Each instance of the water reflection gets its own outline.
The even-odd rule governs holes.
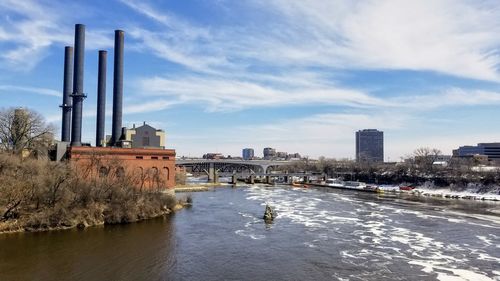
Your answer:
[[[72,230],[41,233],[32,233],[0,235],[0,280],[157,280],[166,275],[175,264],[175,229],[171,218],[160,218],[155,220],[122,226],[111,226],[90,228],[83,230]]]

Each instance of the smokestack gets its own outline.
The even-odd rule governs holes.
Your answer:
[[[82,24],[75,24],[75,53],[73,85],[73,91],[72,98],[73,96],[72,113],[71,144],[71,146],[81,146],[81,139],[82,117],[83,100],[86,96],[83,92],[84,64],[85,33],[85,26]]]
[[[64,70],[63,93],[63,101],[61,106],[62,112],[61,140],[63,142],[70,142],[71,124],[71,112],[72,104],[71,100],[72,84],[72,79],[73,57],[73,48],[69,46],[65,46],[64,66]]]
[[[105,116],[106,91],[106,77],[107,55],[107,51],[101,50],[100,49],[98,59],[98,76],[97,97],[97,101],[96,136],[96,146],[102,147],[104,143]]]
[[[123,79],[123,62],[124,40],[124,31],[120,30],[115,30],[114,60],[114,66],[113,89],[113,105],[112,128],[111,145],[115,146],[119,139],[121,134],[122,122]]]
[[[126,138],[127,133],[127,129],[126,127],[122,127],[121,130],[120,140],[125,140]]]

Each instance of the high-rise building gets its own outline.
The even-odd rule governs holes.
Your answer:
[[[276,155],[276,149],[268,147],[264,148],[263,151],[264,159],[269,160],[269,159],[273,159]]]
[[[250,160],[254,158],[254,149],[252,148],[244,148],[242,151],[242,158],[245,160]]]
[[[383,132],[375,129],[364,129],[356,132],[356,162],[362,162],[366,161],[371,162],[384,162],[384,149]]]

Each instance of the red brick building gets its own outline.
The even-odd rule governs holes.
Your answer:
[[[133,178],[135,184],[142,188],[161,188],[169,189],[175,187],[175,150],[171,149],[154,149],[132,148],[106,147],[90,147],[80,146],[78,147],[68,147],[68,158],[76,167],[86,177],[122,176],[127,175]]]

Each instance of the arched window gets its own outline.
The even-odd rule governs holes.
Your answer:
[[[99,169],[99,177],[104,178],[102,177],[107,177],[109,172],[109,169],[107,167],[103,166],[102,165]]]
[[[151,171],[152,173],[153,187],[157,187],[157,189],[160,185],[160,182],[159,171],[157,167],[152,167]]]
[[[124,168],[120,166],[121,167],[117,167],[116,172],[116,177],[119,178],[123,178],[125,176],[125,172]]]
[[[164,172],[166,175],[167,182],[170,178],[169,168],[167,167],[163,167]]]
[[[134,171],[134,179],[137,185],[141,187],[142,188],[144,184],[145,178],[146,177],[145,175],[142,167],[136,167]]]

